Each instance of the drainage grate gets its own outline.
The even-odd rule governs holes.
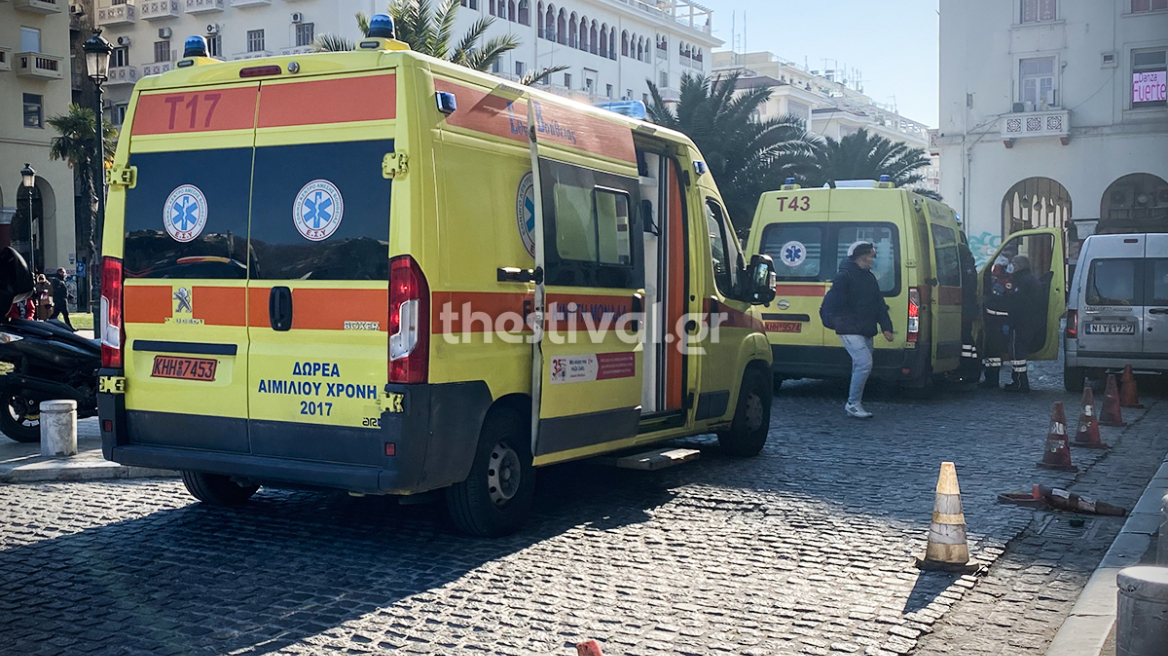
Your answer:
[[[1040,520],[1036,533],[1045,537],[1080,540],[1090,540],[1095,537],[1098,530],[1098,523],[1096,518],[1070,514],[1049,514]],[[1070,519],[1083,519],[1083,526],[1070,526]]]

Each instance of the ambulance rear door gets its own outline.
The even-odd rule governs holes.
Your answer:
[[[247,234],[258,82],[229,84],[143,92],[128,119],[129,163],[137,173],[134,184],[122,194],[115,186],[110,196],[110,214],[124,213],[124,307],[127,432],[129,443],[247,453],[247,337],[245,296],[248,273]]]
[[[537,419],[533,453],[536,464],[587,455],[630,443],[636,437],[641,416],[643,301],[644,275],[642,225],[639,215],[639,182],[631,130],[587,112],[532,99],[527,124],[534,125],[533,168],[537,170],[536,291],[537,317],[542,295],[546,330],[534,348],[533,393]],[[580,150],[589,156],[573,156]]]
[[[831,197],[828,192],[795,189],[765,193],[760,201],[759,215],[774,221],[763,226],[758,247],[758,253],[770,255],[774,262],[778,280],[775,299],[761,308],[761,317],[771,343],[787,347],[819,347],[825,345],[840,346],[834,332],[824,328],[819,316],[819,309],[834,273],[834,263],[824,250],[829,234],[828,221]],[[809,359],[811,352],[800,349],[792,352],[806,353]]]
[[[254,267],[248,290],[250,450],[259,455],[384,467],[389,463],[379,436],[378,396],[387,381],[389,240],[391,180],[383,175],[382,160],[395,151],[396,77],[393,72],[263,81],[257,112],[254,185],[249,242]]]
[[[931,289],[931,301],[926,301],[932,310],[933,372],[938,373],[952,370],[958,366],[961,352],[962,282],[958,232],[955,222],[945,222],[944,218],[952,216],[939,202],[927,200],[928,217],[927,221],[932,255],[932,277],[925,282]]]

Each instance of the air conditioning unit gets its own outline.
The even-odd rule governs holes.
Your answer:
[[[158,30],[158,35],[160,39],[170,39],[173,33],[172,28],[168,27],[163,27]]]
[[[303,17],[301,12],[295,12],[291,14],[291,21],[293,24],[297,24],[302,23]]]
[[[220,29],[218,24],[214,23],[206,25],[206,33],[211,35],[218,34]]]
[[[1012,108],[1013,113],[1021,113],[1025,112],[1025,104],[1021,102],[1014,102]]]
[[[119,36],[116,40],[118,46],[131,46],[131,38],[128,36]]]
[[[84,15],[84,7],[79,4],[69,4],[69,14],[79,16]]]

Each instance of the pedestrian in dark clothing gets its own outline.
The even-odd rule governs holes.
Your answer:
[[[849,395],[845,410],[851,417],[868,418],[874,416],[863,408],[861,399],[873,365],[874,346],[873,339],[879,330],[888,342],[893,340],[892,325],[884,298],[871,268],[877,256],[875,246],[869,242],[858,242],[849,249],[848,258],[841,264],[830,289],[824,298],[820,311],[824,326],[835,330],[853,361]]]
[[[976,262],[963,236],[959,247],[962,287],[961,335],[962,341],[962,358],[959,366],[958,375],[962,381],[978,381],[978,351],[973,332],[976,319],[980,313],[980,305],[978,301]]]
[[[68,302],[67,275],[65,270],[62,268],[57,270],[56,280],[52,281],[54,307],[50,319],[55,319],[61,315],[63,321],[71,330],[75,330],[71,323],[68,312]]]
[[[1009,346],[1012,369],[1012,382],[1005,387],[1005,391],[1026,393],[1030,391],[1028,376],[1028,356],[1041,328],[1041,312],[1045,301],[1042,297],[1040,282],[1030,268],[1030,260],[1025,254],[1013,257],[1012,290],[1006,297],[1009,320]]]
[[[1006,297],[1013,292],[1012,274],[1013,268],[1012,261],[1017,252],[1017,247],[1011,243],[1006,246],[992,264],[990,274],[985,281],[984,300],[983,342],[982,347],[984,380],[978,387],[989,389],[998,389],[1000,385],[1000,373],[1002,366],[1002,356],[1009,353],[1009,315]]]

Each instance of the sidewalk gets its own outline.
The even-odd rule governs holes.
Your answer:
[[[70,457],[47,458],[40,455],[40,445],[36,443],[19,443],[0,435],[0,484],[54,481],[81,481],[120,478],[155,477],[161,476],[174,477],[178,472],[137,467],[127,467],[105,460],[102,455],[98,419],[94,417],[78,421],[78,455]]]

